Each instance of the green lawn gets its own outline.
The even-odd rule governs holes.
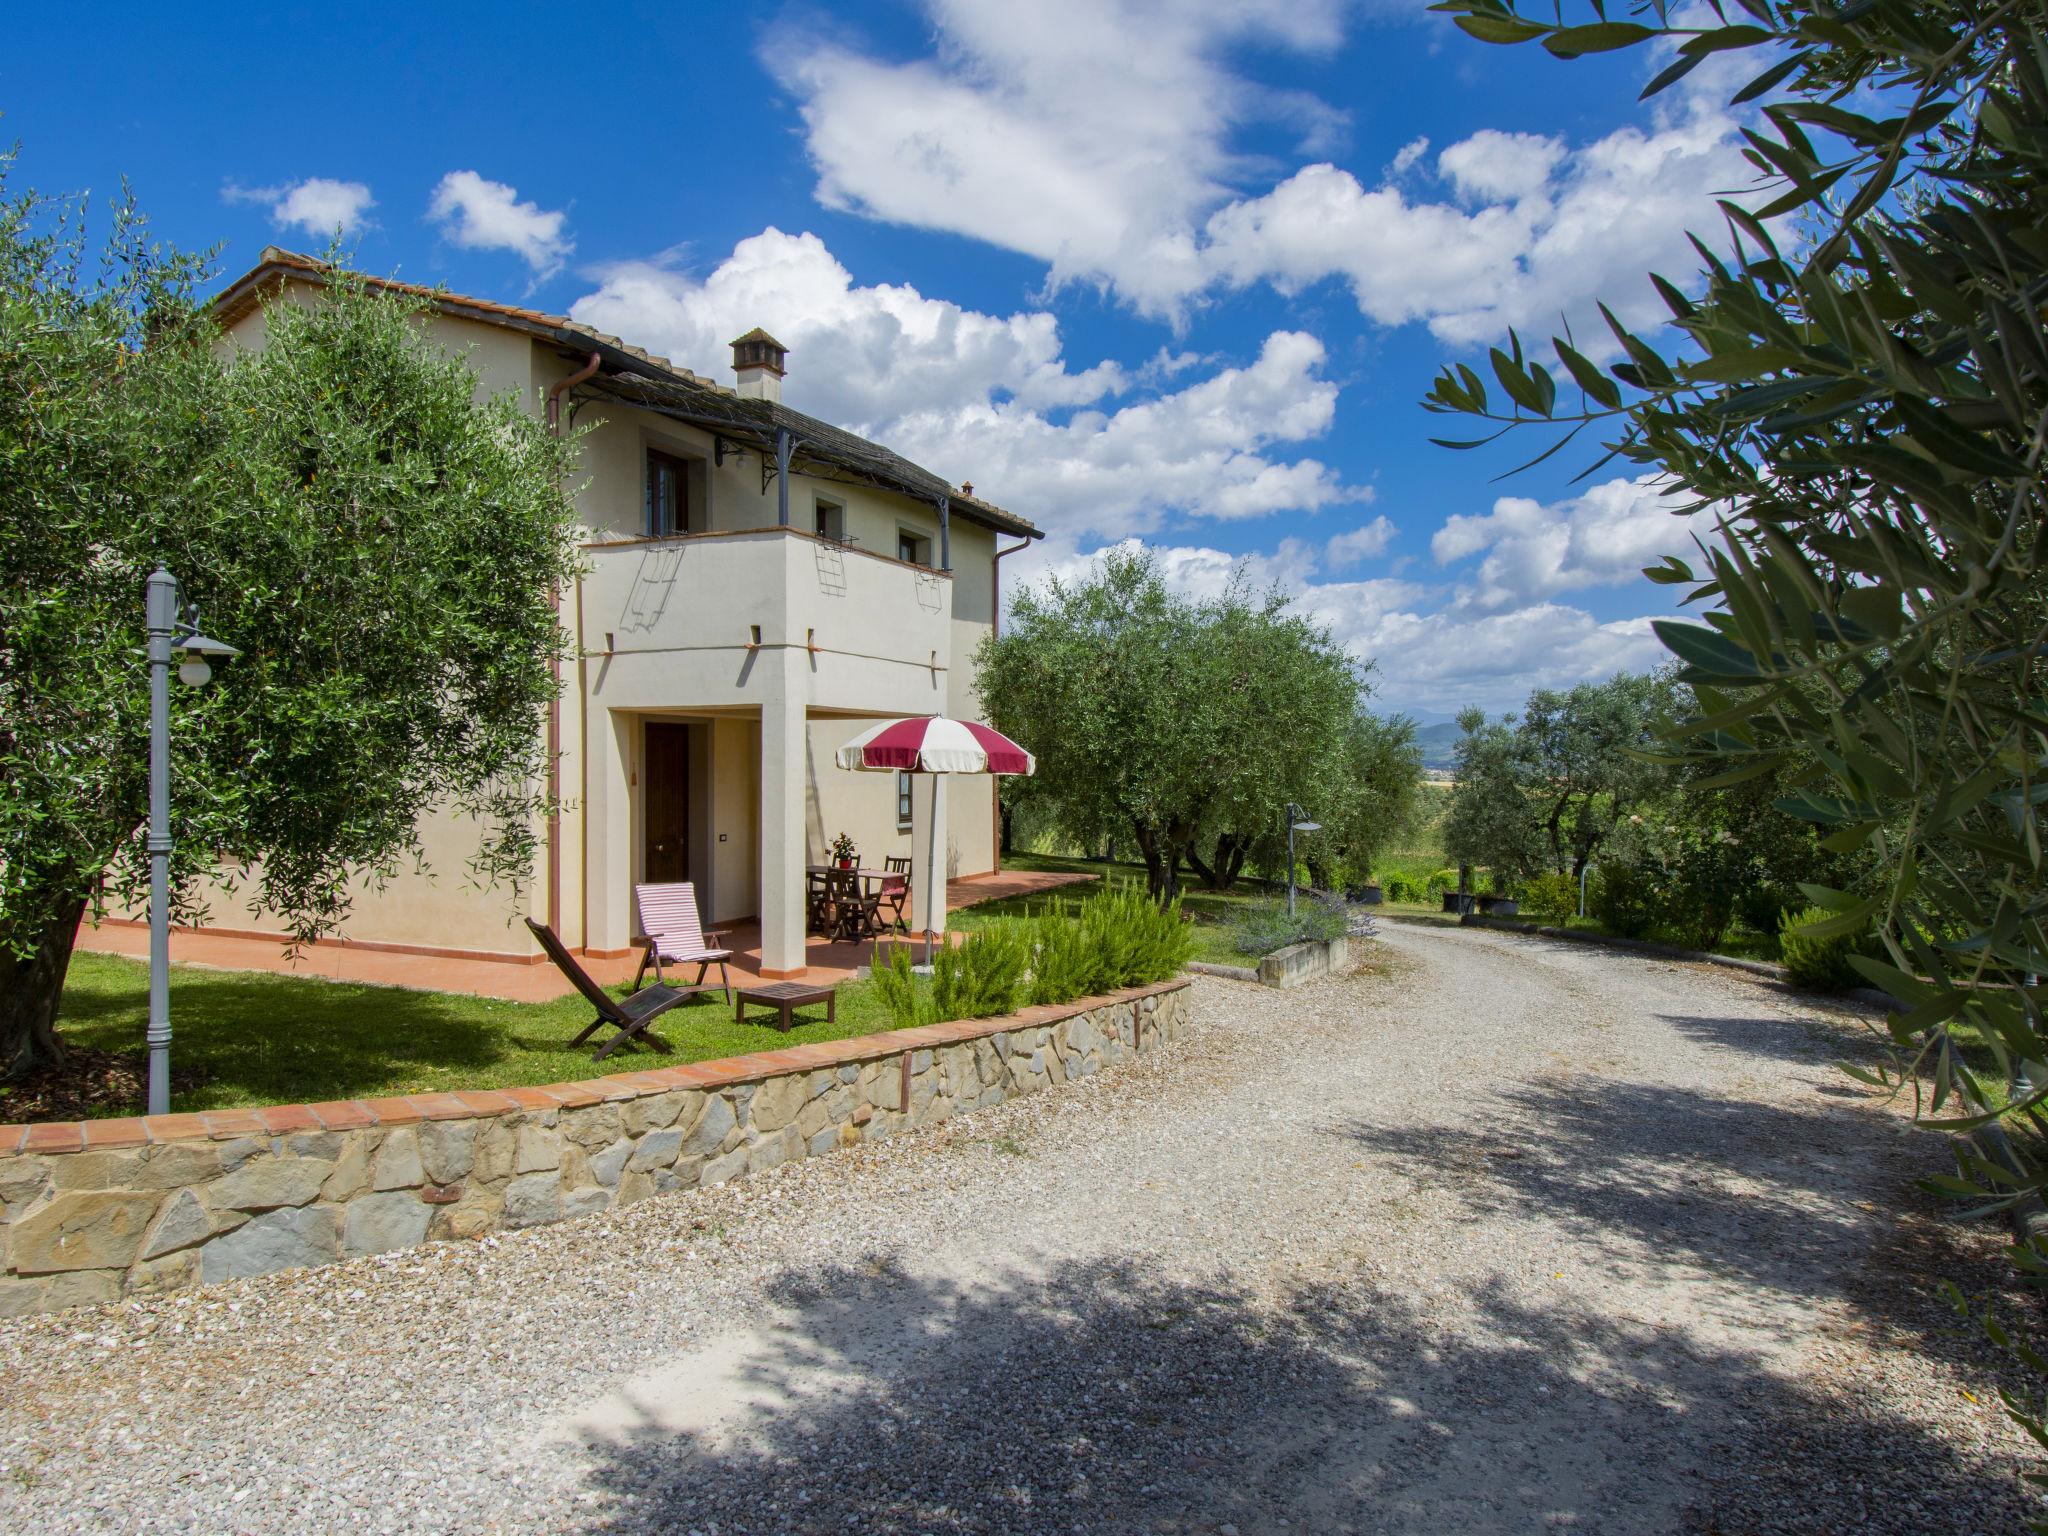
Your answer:
[[[676,1050],[669,1056],[630,1046],[593,1065],[590,1044],[571,1051],[568,1045],[592,1014],[580,997],[539,1004],[274,974],[172,966],[173,1063],[200,1076],[200,1086],[174,1095],[172,1109],[182,1111],[553,1083],[661,1065],[674,1065],[889,1030],[894,1024],[868,981],[840,983],[834,1024],[825,1024],[822,1008],[800,1010],[797,1027],[786,1035],[769,1023],[737,1025],[722,996],[702,994],[664,1017],[657,1027]],[[147,966],[124,957],[80,951],[73,958],[59,1019],[65,1040],[97,1050],[132,1053],[142,1050],[147,1008]],[[1234,909],[1257,897],[1254,887],[1227,895],[1190,890],[1183,906],[1195,915],[1196,958],[1230,964],[1253,963],[1231,945],[1224,926]],[[1085,896],[1093,886],[1078,886],[1041,896],[989,902],[948,915],[949,926],[963,931]],[[1005,861],[1008,868],[1062,870],[1143,883],[1143,866],[1020,854]],[[0,1122],[8,1119],[6,1087],[0,1085]]]
[[[823,1007],[797,1011],[798,1026],[786,1034],[771,1023],[737,1025],[722,995],[700,995],[665,1016],[656,1027],[675,1049],[669,1056],[628,1045],[596,1065],[589,1059],[595,1043],[571,1051],[567,1043],[591,1020],[591,1009],[578,997],[535,1005],[457,994],[362,985],[305,977],[172,966],[171,1001],[176,1066],[204,1074],[204,1085],[173,1097],[175,1111],[542,1084],[743,1054],[888,1030],[893,1024],[867,981],[839,985],[835,1024],[825,1024]],[[80,952],[72,961],[59,1021],[66,1040],[108,1051],[139,1051],[143,1045],[147,1003],[147,965],[124,957]],[[0,1086],[0,1121],[7,1119],[5,1088]]]

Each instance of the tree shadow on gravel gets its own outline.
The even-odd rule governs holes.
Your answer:
[[[785,1288],[797,1322],[770,1332],[737,1373],[732,1393],[768,1403],[712,1433],[676,1428],[647,1394],[588,1444],[590,1529],[645,1536],[865,1533],[1277,1533],[1572,1532],[1631,1533],[1988,1532],[2012,1528],[2021,1506],[2009,1485],[1912,1423],[1883,1414],[1845,1414],[1760,1371],[1753,1360],[1654,1326],[1579,1315],[1497,1291],[1462,1298],[1458,1333],[1362,1276],[1300,1286],[1277,1296],[1156,1280],[1123,1263],[1074,1263],[966,1291],[868,1271],[818,1271]],[[692,1380],[702,1356],[676,1364]]]
[[[1842,1009],[1838,1000],[1786,991],[1787,998],[1816,1010],[1808,1016],[1788,1018],[1772,1015],[1704,1015],[1663,1012],[1656,1016],[1693,1040],[1715,1046],[1729,1046],[1750,1054],[1813,1065],[1846,1059],[1866,1064],[1882,1054],[1882,1013],[1874,1011],[1862,1017]]]
[[[1483,1122],[1469,1126],[1348,1124],[1333,1132],[1375,1155],[1381,1165],[1464,1202],[1475,1220],[1532,1209],[1619,1261],[1701,1266],[1725,1279],[1819,1300],[1840,1298],[1850,1256],[1876,1239],[1888,1217],[1865,1202],[1875,1166],[1879,1183],[1894,1187],[1945,1167],[1930,1137],[1901,1141],[1875,1116],[1590,1078],[1503,1089]]]

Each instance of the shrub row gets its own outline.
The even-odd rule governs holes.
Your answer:
[[[877,991],[897,1028],[1011,1013],[1024,1006],[1056,1004],[1165,980],[1181,970],[1194,945],[1177,900],[1162,909],[1135,889],[1104,890],[1077,903],[1055,903],[1048,911],[1020,918],[998,919],[958,944],[936,950],[929,982],[915,975],[907,949],[899,949],[873,972]]]

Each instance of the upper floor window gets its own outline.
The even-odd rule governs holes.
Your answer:
[[[913,825],[912,786],[912,773],[900,770],[897,775],[897,825],[899,830],[910,829]]]
[[[821,500],[816,503],[816,520],[815,531],[819,537],[840,542],[846,542],[845,521],[845,509],[841,506]]]
[[[911,530],[899,528],[897,542],[897,558],[908,563],[926,566],[930,564],[930,540]]]
[[[688,468],[684,461],[663,452],[649,451],[647,458],[646,485],[648,537],[658,537],[689,532],[690,524],[688,497]]]

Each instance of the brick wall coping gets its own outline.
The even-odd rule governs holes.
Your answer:
[[[513,1111],[578,1108],[605,1102],[621,1102],[681,1089],[710,1089],[965,1042],[1021,1028],[1054,1024],[1110,1004],[1134,1001],[1186,988],[1192,980],[1184,975],[1159,983],[1053,1005],[1031,1006],[1011,1015],[935,1024],[684,1065],[532,1087],[526,1087],[82,1121],[0,1125],[0,1156],[108,1150],[191,1140],[218,1140],[488,1117]]]

